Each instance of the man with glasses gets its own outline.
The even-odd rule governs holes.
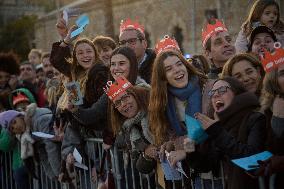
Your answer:
[[[156,56],[155,52],[151,49],[147,48],[147,41],[145,37],[144,28],[143,26],[136,22],[134,22],[129,19],[125,20],[127,21],[122,21],[120,26],[119,45],[122,46],[127,46],[134,50],[135,53],[139,64],[139,74],[146,82],[150,84],[152,65]]]

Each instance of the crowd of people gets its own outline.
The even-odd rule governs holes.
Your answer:
[[[0,52],[0,155],[11,150],[13,154],[12,163],[13,177],[17,186],[23,189],[29,188],[30,176],[37,178],[36,163],[40,164],[49,178],[76,186],[73,151],[75,147],[83,157],[83,162],[88,164],[87,159],[91,158],[86,147],[86,138],[103,138],[103,150],[108,150],[115,146],[119,149],[118,160],[125,163],[124,167],[128,175],[131,165],[127,161],[130,157],[135,166],[132,175],[139,181],[139,173],[150,174],[150,188],[160,187],[165,189],[174,188],[191,188],[191,181],[196,189],[207,188],[250,189],[259,188],[257,177],[261,176],[268,180],[271,175],[276,173],[275,188],[284,187],[284,25],[281,19],[279,6],[275,0],[256,0],[250,10],[235,41],[224,23],[217,19],[209,19],[202,29],[202,41],[203,53],[185,58],[174,38],[167,35],[156,44],[154,49],[148,48],[143,25],[129,19],[121,22],[118,44],[110,37],[101,35],[91,39],[79,36],[71,37],[76,26],[69,27],[63,17],[59,18],[55,27],[61,39],[53,44],[49,53],[43,53],[38,49],[32,49],[28,55],[28,60],[20,63],[16,54],[12,52]],[[265,161],[260,161],[255,170],[247,171],[233,164],[231,160],[250,156],[267,150],[274,155]],[[188,177],[184,177],[183,184],[181,180],[170,181],[165,178],[162,166],[167,161],[174,170],[180,164]],[[39,132],[54,135],[51,139],[36,137],[32,132]],[[92,159],[91,166],[97,167],[96,159]],[[131,181],[125,180],[121,183],[129,182],[130,188],[134,188]],[[154,171],[158,174],[158,182],[155,181]],[[78,104],[81,97],[84,103]],[[73,85],[73,91],[67,86]],[[137,181],[137,188],[142,188]],[[7,171],[2,166],[1,171]]]

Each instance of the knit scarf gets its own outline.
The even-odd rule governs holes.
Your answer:
[[[178,136],[186,135],[186,131],[182,129],[180,125],[180,121],[178,120],[175,105],[174,99],[175,97],[182,101],[186,101],[186,105],[185,114],[190,116],[193,117],[196,112],[201,112],[201,98],[202,98],[201,94],[201,90],[199,84],[199,79],[197,76],[193,76],[189,81],[186,87],[182,88],[176,88],[172,86],[168,85],[168,101],[166,109],[168,119],[172,128]]]

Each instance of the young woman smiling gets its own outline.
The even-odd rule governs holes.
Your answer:
[[[235,56],[227,61],[223,68],[223,70],[221,76],[223,77],[230,76],[235,78],[239,80],[243,84],[247,91],[254,93],[255,93],[259,98],[262,87],[262,83],[265,73],[261,63],[254,55],[246,53],[242,53],[242,54],[235,55]]]
[[[150,98],[149,107],[149,116],[150,130],[153,135],[156,148],[161,150],[160,151],[161,158],[162,160],[167,146],[174,146],[174,149],[168,149],[167,151],[180,149],[183,138],[185,138],[187,133],[185,125],[185,117],[188,115],[193,117],[195,113],[201,111],[201,101],[202,95],[201,91],[206,78],[201,73],[197,72],[195,68],[187,62],[180,52],[173,50],[167,49],[158,54],[153,66]],[[166,181],[166,188],[172,188]],[[177,187],[181,187],[179,181],[176,183]]]

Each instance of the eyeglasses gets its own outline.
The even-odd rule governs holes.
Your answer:
[[[119,46],[125,46],[126,44],[135,45],[139,39],[141,41],[143,40],[139,38],[129,38],[131,39],[119,41]]]
[[[216,93],[217,91],[218,95],[222,95],[226,93],[229,88],[232,88],[229,86],[223,86],[219,87],[219,88],[214,90],[210,90],[208,94],[211,99],[215,93]]]
[[[123,95],[120,99],[115,101],[114,104],[115,108],[117,108],[121,107],[122,103],[123,102],[127,102],[125,101],[129,100],[130,96],[129,94],[124,94],[126,95]]]

